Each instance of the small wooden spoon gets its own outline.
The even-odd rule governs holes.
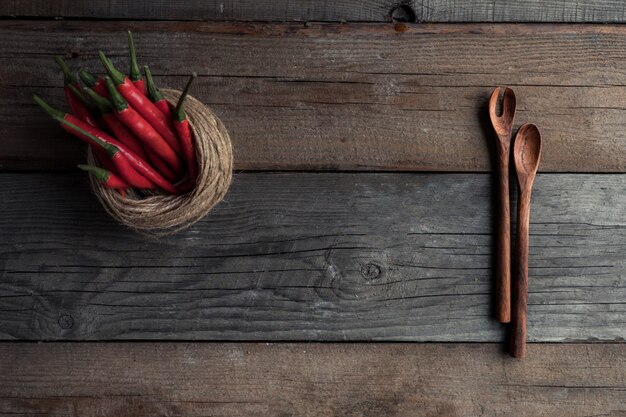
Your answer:
[[[511,286],[510,277],[511,270],[510,253],[511,242],[510,235],[509,173],[510,148],[512,135],[512,129],[516,106],[516,99],[513,90],[507,87],[504,92],[502,103],[502,116],[497,116],[496,109],[501,87],[496,87],[492,93],[489,104],[489,113],[492,124],[497,137],[498,193],[497,222],[496,287],[496,317],[499,322],[507,324],[510,320],[510,290]]]
[[[528,293],[528,263],[530,208],[532,186],[536,175],[540,159],[541,149],[541,136],[537,127],[533,124],[524,124],[519,130],[515,138],[513,155],[519,186],[515,256],[515,263],[513,289],[512,320],[512,334],[510,352],[513,357],[524,358],[526,349],[526,317]]]

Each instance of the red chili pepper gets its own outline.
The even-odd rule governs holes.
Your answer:
[[[38,96],[34,95],[33,97],[35,102],[39,105],[53,118],[58,121],[61,121],[58,119],[64,119],[91,133],[103,142],[110,143],[116,146],[121,146],[120,142],[116,139],[105,133],[89,125],[71,114],[55,109],[49,105]],[[95,145],[87,137],[78,137],[90,145]],[[74,130],[68,129],[66,125],[61,125],[64,129],[74,134]]]
[[[177,193],[176,188],[141,160],[137,159],[133,159],[132,154],[121,151],[121,148],[111,144],[102,141],[93,135],[62,118],[60,122],[68,126],[74,131],[82,135],[87,137],[95,143],[98,143],[107,153],[120,173],[121,177],[127,181],[132,186],[138,188],[154,188],[155,184],[166,191],[173,193]]]
[[[96,77],[95,75],[84,69],[79,70],[79,77],[87,87],[89,87],[99,95],[108,99],[109,95],[105,81],[103,77]]]
[[[123,145],[113,138],[81,121],[81,120],[70,114],[64,113],[51,107],[36,94],[33,98],[37,104],[41,106],[51,117],[60,122],[63,128],[89,144],[104,149],[112,160],[114,155],[122,154],[113,161],[120,175],[136,188],[154,188],[154,184],[171,193],[177,193],[176,188],[152,168],[144,161]],[[139,176],[143,175],[145,181],[152,182],[150,187],[135,185],[132,180],[125,176],[132,172],[126,166],[130,166]],[[125,160],[120,162],[121,158]],[[142,185],[146,185],[144,181]]]
[[[84,90],[89,94],[100,110],[104,121],[112,132],[114,136],[145,161],[149,162],[153,167],[167,179],[171,181],[175,181],[179,178],[170,167],[156,154],[151,149],[145,150],[137,136],[128,129],[113,112],[113,107],[110,101],[98,95],[91,89],[88,88]]]
[[[119,148],[112,143],[116,141],[104,133],[96,129],[70,114],[66,114],[53,108],[46,103],[39,97],[33,95],[34,101],[56,120],[60,122],[62,127],[67,131],[93,146],[102,149],[113,163],[122,178],[134,187],[150,189],[156,186],[137,173],[119,151]],[[91,134],[92,131],[97,131],[99,138]],[[106,140],[100,139],[105,137]]]
[[[95,127],[97,123],[95,119],[86,106],[81,101],[79,97],[72,91],[71,87],[80,88],[80,84],[76,78],[71,72],[61,56],[57,55],[54,58],[57,63],[63,72],[64,76],[64,89],[66,100],[71,109],[72,113],[82,120]]]
[[[170,127],[168,119],[163,114],[151,101],[134,86],[128,77],[116,70],[111,61],[106,57],[102,51],[99,51],[100,57],[118,91],[129,104],[165,139],[171,148],[176,152],[180,154],[182,150],[175,133]]]
[[[189,122],[185,113],[185,101],[191,85],[198,75],[194,72],[189,79],[185,88],[179,98],[174,111],[174,125],[183,150],[183,155],[189,169],[189,178],[193,184],[195,183],[198,172],[198,164],[196,160],[196,153],[193,144],[193,140],[191,134],[191,130],[189,127]]]
[[[113,112],[113,107],[109,100],[99,95],[90,88],[86,88],[85,90],[89,95],[98,108],[102,116],[104,122],[113,134],[113,136],[143,159],[147,161],[148,159],[146,152],[143,148],[138,138],[123,125]]]
[[[179,99],[173,115],[175,127],[183,150],[183,154],[189,170],[189,177],[192,183],[195,183],[198,169],[196,156],[191,132],[188,120],[184,111],[184,103],[192,83],[197,76],[198,75],[194,72],[187,83]]]
[[[113,112],[113,108],[110,101],[100,96],[87,87],[85,90],[90,96],[96,104],[102,115],[102,119],[107,126],[118,140],[145,161],[149,162],[151,165],[169,181],[176,181],[178,177],[167,164],[152,151],[143,149],[140,141],[116,116]],[[101,149],[95,148],[96,149],[102,151]]]
[[[113,189],[127,189],[131,186],[121,178],[107,170],[99,167],[88,165],[78,165],[78,168],[84,171],[90,172],[98,181],[108,188]]]
[[[148,161],[160,173],[167,179],[174,182],[178,177],[170,167],[156,154],[151,149],[145,150],[137,136],[128,129],[113,112],[113,107],[110,101],[98,95],[93,90],[86,88],[87,92],[99,108],[104,121],[112,132],[114,136],[127,146],[145,161]]]
[[[119,148],[114,145],[104,142],[92,135],[88,132],[69,122],[65,119],[61,119],[60,122],[68,127],[72,130],[86,137],[103,148],[117,169],[121,177],[133,187],[143,189],[151,189],[156,187],[155,184],[150,181],[136,170],[127,158],[121,153]]]
[[[142,142],[145,148],[153,151],[166,162],[177,172],[182,171],[182,165],[180,160],[177,155],[168,144],[150,124],[137,112],[129,105],[115,88],[111,79],[106,77],[107,86],[109,91],[114,109],[119,120],[131,130]]]
[[[146,77],[147,91],[147,96],[155,105],[165,116],[169,120],[171,120],[172,112],[168,102],[167,102],[162,94],[155,84],[150,70],[148,66],[144,66],[144,72]]]
[[[161,174],[167,179],[175,183],[179,179],[179,175],[178,175],[171,169],[167,163],[163,161],[160,157],[153,152],[148,151],[148,160],[151,165]]]
[[[142,93],[145,95],[146,89],[145,91],[144,81],[140,70],[138,65],[134,43],[131,31],[128,31],[128,40],[130,59],[130,72],[129,77],[134,86]]]
[[[93,135],[64,119],[60,119],[61,123],[65,124],[78,133],[89,138],[94,142],[99,144],[107,153],[116,166],[122,178],[126,180],[131,186],[138,188],[154,188],[154,184],[164,190],[174,194],[178,193],[175,187],[143,161],[139,159],[134,159],[133,154],[122,151],[122,148],[116,146],[102,141]]]
[[[178,190],[167,180],[159,173],[144,161],[135,157],[128,153],[124,153],[124,154],[134,169],[141,174],[146,178],[155,184],[162,189],[173,194],[177,194]]]

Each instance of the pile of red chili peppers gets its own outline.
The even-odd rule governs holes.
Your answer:
[[[184,102],[196,73],[191,76],[176,106],[173,110],[156,86],[148,67],[144,65],[144,75],[139,69],[132,35],[129,30],[128,34],[130,69],[128,76],[117,70],[101,50],[99,55],[108,75],[101,78],[82,68],[79,72],[80,83],[60,56],[54,57],[64,75],[64,91],[71,113],[66,113],[52,107],[37,95],[33,96],[35,102],[60,123],[62,128],[84,141],[90,146],[100,166],[78,165],[82,169],[89,172],[106,187],[117,190],[125,197],[128,188],[156,190],[177,195],[194,187],[198,172],[192,133],[184,109]]]

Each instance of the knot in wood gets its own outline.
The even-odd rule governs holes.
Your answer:
[[[68,330],[66,329],[71,329],[73,326],[74,321],[72,316],[67,314],[62,314],[58,319],[58,323],[61,329]]]
[[[401,22],[412,23],[416,22],[416,15],[412,7],[408,4],[395,4],[390,11],[390,15],[393,22]]]
[[[361,273],[364,278],[368,280],[372,280],[376,279],[380,277],[382,272],[381,267],[373,263],[366,263],[368,264],[361,265]]]

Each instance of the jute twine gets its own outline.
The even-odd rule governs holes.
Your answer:
[[[117,221],[139,232],[154,236],[170,235],[187,228],[205,216],[225,195],[231,182],[233,161],[232,146],[228,133],[224,125],[210,109],[192,96],[187,96],[185,110],[193,133],[198,165],[198,176],[195,187],[187,193],[179,195],[171,195],[154,192],[146,194],[131,190],[124,199],[117,191],[109,189],[100,184],[94,177],[90,176],[91,185],[94,192],[107,212]],[[161,91],[170,104],[176,103],[181,91],[165,89]],[[98,165],[90,149],[88,156],[89,164]]]

